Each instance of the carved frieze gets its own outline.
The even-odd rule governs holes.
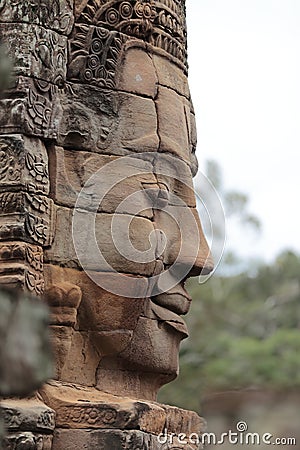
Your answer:
[[[186,68],[186,35],[185,12],[184,2],[181,0],[163,0],[159,1],[151,0],[115,0],[111,1],[105,0],[77,0],[76,7],[76,22],[104,27],[111,30],[116,30],[123,34],[143,40],[149,43],[155,48],[167,53],[171,59]]]
[[[41,295],[44,290],[43,261],[43,249],[39,246],[32,245],[22,242],[4,242],[0,244],[0,285],[8,287],[17,288],[28,291],[36,295]]]
[[[61,111],[58,93],[58,87],[53,84],[46,81],[19,76],[14,81],[8,90],[4,92],[0,101],[0,133],[23,133],[29,135],[46,138],[57,138],[58,128],[61,115]]]
[[[23,192],[2,192],[0,195],[0,241],[12,239],[21,239],[27,242],[47,246],[51,244],[53,236],[53,201],[44,196],[31,194]]]
[[[115,87],[115,76],[123,45],[128,38],[120,33],[114,31],[110,31],[102,27],[98,27],[82,25],[76,25],[70,43],[68,74],[68,78],[73,81],[79,80],[86,83],[94,84],[100,87],[109,89]]]
[[[5,450],[17,450],[21,449],[32,450],[52,450],[52,444],[53,436],[44,434],[28,432],[17,432],[15,433],[8,433],[5,437],[3,444]]]
[[[18,429],[24,431],[29,431],[43,433],[51,433],[55,426],[55,415],[54,411],[38,400],[34,399],[29,400],[26,405],[21,405],[15,400],[8,400],[8,399],[1,402],[1,412],[7,429],[12,432],[14,430]]]
[[[55,425],[55,415],[54,411],[35,398],[31,398],[22,403],[14,399],[7,399],[1,402],[1,412],[7,431],[3,445],[3,449],[8,450],[16,450],[20,449],[35,450],[52,450],[52,435]]]
[[[8,49],[8,54],[12,61],[16,75],[30,76],[56,84],[61,87],[64,85],[66,73],[66,62],[67,38],[55,32],[36,25],[20,23],[18,24],[0,23],[0,38],[2,42],[5,42]]]
[[[32,0],[28,1],[20,0],[0,0],[0,22],[27,22],[41,25],[64,34],[69,34],[72,28],[74,20],[73,13],[73,0]]]
[[[12,191],[21,189],[34,194],[40,193],[48,195],[49,191],[48,157],[46,149],[43,143],[38,139],[33,139],[29,137],[20,135],[2,135],[0,138],[0,192],[9,190]]]

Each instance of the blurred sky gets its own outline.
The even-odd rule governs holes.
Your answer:
[[[204,159],[214,159],[221,165],[226,188],[239,190],[248,194],[250,198],[249,209],[261,219],[263,228],[260,236],[256,236],[246,227],[238,231],[235,227],[227,229],[228,245],[238,251],[241,256],[270,260],[283,249],[288,247],[300,251],[300,214],[299,210],[300,174],[300,0],[187,0],[189,71],[190,86],[197,118],[198,136],[198,155],[200,170],[204,170]]]

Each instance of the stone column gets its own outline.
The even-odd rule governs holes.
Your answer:
[[[200,449],[195,435],[200,436],[204,428],[203,420],[194,413],[156,403],[157,389],[177,377],[179,344],[188,334],[182,316],[188,312],[191,300],[183,285],[187,277],[210,272],[213,265],[197,212],[192,180],[197,170],[195,119],[188,86],[185,11],[185,0],[37,0],[32,2],[1,0],[0,5],[0,37],[14,63],[14,78],[0,99],[0,265],[0,284],[29,291],[42,298],[50,306],[52,339],[56,366],[54,379],[38,392],[39,401],[56,413],[53,444],[36,439],[30,448],[59,450],[78,449]],[[180,433],[193,436],[192,442],[180,442]],[[38,422],[32,421],[32,431],[38,430]],[[164,439],[165,430],[173,438]]]

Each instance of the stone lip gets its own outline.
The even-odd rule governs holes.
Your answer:
[[[182,284],[180,283],[169,291],[160,294],[152,298],[152,301],[157,304],[179,315],[185,315],[189,310],[192,299],[187,292]]]
[[[156,435],[163,433],[165,429],[172,433],[187,433],[185,434],[196,433],[199,435],[205,431],[205,421],[194,412],[152,402],[111,395],[96,389],[73,384],[51,381],[39,391],[45,403],[56,412],[56,427],[66,429],[110,429],[137,430]]]
[[[161,321],[166,323],[178,332],[183,335],[182,339],[188,337],[189,335],[186,323],[177,313],[174,312],[169,308],[162,304],[164,303],[159,304],[159,302],[154,299],[152,299],[147,308],[148,311],[145,311],[145,315],[150,318]],[[176,297],[172,299],[176,301]]]

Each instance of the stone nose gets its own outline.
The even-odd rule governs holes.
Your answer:
[[[169,268],[173,266],[172,270],[177,278],[183,279],[189,277],[196,276],[210,273],[214,269],[213,261],[208,244],[204,235],[200,219],[196,208],[181,207],[175,206],[168,206],[164,211],[160,211],[156,218],[156,226],[164,232],[167,240],[163,257],[164,265]]]

